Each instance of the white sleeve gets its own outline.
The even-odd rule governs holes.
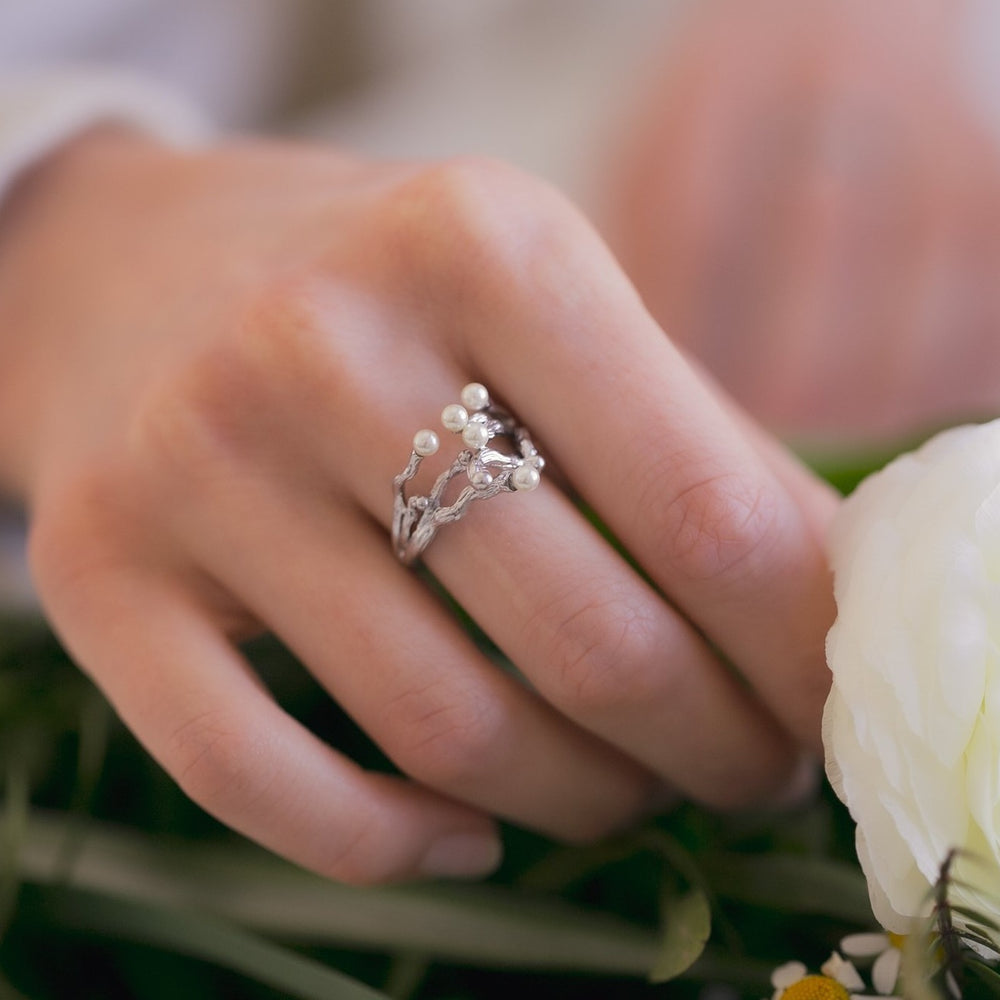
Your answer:
[[[205,141],[212,132],[208,122],[200,112],[174,93],[144,78],[125,73],[85,67],[0,74],[0,200],[7,193],[17,176],[67,141],[89,128],[100,123],[120,123],[146,132],[173,146],[195,146]]]
[[[18,176],[84,130],[101,123],[119,123],[139,129],[174,147],[192,147],[207,141],[212,131],[206,118],[190,104],[165,88],[133,75],[88,68],[0,74],[0,203]],[[9,509],[0,497],[0,608],[22,613],[36,606],[26,567],[23,520],[19,512]]]

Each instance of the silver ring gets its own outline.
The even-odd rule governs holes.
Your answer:
[[[461,403],[448,404],[442,412],[441,421],[445,429],[461,436],[465,447],[448,468],[439,475],[428,494],[405,497],[405,485],[416,476],[423,460],[439,451],[440,439],[432,429],[422,429],[415,434],[410,458],[406,467],[394,480],[394,509],[392,527],[392,544],[397,557],[406,565],[412,564],[433,540],[439,527],[463,518],[473,500],[487,499],[504,492],[526,492],[537,488],[545,462],[535,447],[527,430],[505,411],[493,404],[486,387],[476,381],[465,386],[460,393]],[[464,474],[466,480],[453,502],[445,504],[445,496],[453,479]],[[514,449],[509,453],[497,450],[493,443],[498,437],[508,440]]]

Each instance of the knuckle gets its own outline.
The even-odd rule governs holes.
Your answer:
[[[217,346],[202,352],[180,371],[172,373],[151,388],[136,410],[130,430],[131,450],[141,467],[162,484],[178,481],[195,489],[229,462],[238,445],[244,419],[237,401],[238,363],[233,353],[221,349]]]
[[[239,822],[260,800],[268,795],[273,785],[273,770],[265,736],[248,732],[242,721],[221,711],[206,711],[186,721],[170,735],[165,753],[164,763],[183,791],[199,805],[228,822]]]
[[[750,575],[761,566],[778,540],[781,528],[780,509],[777,494],[762,482],[755,482],[741,472],[725,471],[708,473],[689,482],[671,495],[658,485],[646,491],[640,510],[660,512],[655,516],[654,529],[661,541],[661,548],[673,569],[690,582],[719,584],[738,581]],[[666,495],[671,497],[666,503],[655,499]]]
[[[211,400],[177,378],[151,391],[136,410],[130,429],[130,444],[141,468],[158,484],[167,485],[178,480],[188,488],[196,490],[203,480],[216,471],[229,452],[221,432],[222,420]]]
[[[412,173],[395,188],[386,208],[390,222],[387,241],[404,272],[417,276],[425,287],[437,281],[447,282],[447,293],[452,300],[464,290],[478,295],[502,287],[511,274],[531,270],[526,262],[538,256],[532,250],[554,226],[554,208],[561,202],[544,184],[504,163],[487,158],[463,156],[438,162]]]
[[[435,787],[450,789],[463,789],[478,783],[484,775],[498,767],[504,728],[504,712],[499,700],[488,691],[470,684],[463,688],[440,681],[396,697],[386,708],[386,728],[389,753],[403,769],[418,779]]]
[[[340,837],[334,845],[331,859],[323,872],[330,878],[340,882],[361,887],[374,886],[392,880],[395,874],[395,861],[391,851],[385,851],[383,827],[376,823],[374,815],[360,814],[356,813],[351,816],[350,827],[340,832]]]
[[[222,345],[223,378],[228,365],[236,361],[237,386],[252,394],[251,402],[258,401],[263,394],[278,396],[283,392],[298,393],[315,382],[317,374],[335,370],[329,363],[326,341],[320,331],[338,325],[337,302],[343,298],[343,290],[338,288],[339,295],[330,294],[331,282],[313,267],[304,267],[273,278],[259,286],[238,312]]]
[[[534,641],[552,667],[551,675],[558,688],[550,695],[573,715],[580,718],[601,717],[661,695],[668,678],[658,651],[659,624],[654,614],[640,603],[635,594],[617,593],[605,586],[601,591],[584,594],[574,591],[555,604],[542,609],[532,620],[529,641]]]
[[[280,421],[285,400],[298,394],[299,399],[316,383],[316,374],[332,367],[318,362],[320,338],[316,336],[315,306],[304,279],[277,279],[241,302],[235,303],[227,317],[184,363],[155,381],[137,408],[130,431],[134,454],[149,468],[175,475],[180,472],[188,485],[229,465],[234,457],[254,448],[268,436],[261,433],[263,420],[272,425]]]
[[[85,574],[90,561],[89,555],[81,551],[81,540],[91,537],[88,520],[70,496],[64,496],[57,510],[50,514],[46,509],[39,512],[30,524],[27,540],[27,558],[34,579],[41,585],[66,580],[71,584]]]
[[[514,168],[486,157],[464,155],[452,157],[419,167],[401,180],[395,190],[395,205],[400,223],[417,222],[420,234],[426,234],[429,228],[425,223],[434,222],[439,229],[449,234],[475,234],[483,224],[498,218],[489,210],[520,184],[521,174]]]
[[[87,475],[78,475],[71,483],[62,485],[57,494],[35,512],[30,525],[27,540],[27,557],[33,580],[47,605],[71,599],[77,602],[86,599],[92,583],[101,573],[117,571],[122,562],[122,554],[114,541],[129,515],[126,509],[125,490],[107,470],[99,470]]]

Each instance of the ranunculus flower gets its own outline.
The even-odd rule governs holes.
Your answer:
[[[829,780],[857,822],[857,854],[867,877],[874,913],[886,929],[902,933],[912,930],[912,917],[929,913],[929,895],[949,850],[962,849],[951,871],[973,887],[953,886],[948,899],[1000,921],[1000,421],[948,430],[866,480],[845,503],[833,526],[830,545],[839,617],[828,636],[827,653],[834,680],[823,720]]]

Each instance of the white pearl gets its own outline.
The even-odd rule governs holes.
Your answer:
[[[489,442],[489,432],[485,423],[476,421],[468,424],[462,432],[464,442],[471,448],[477,450],[482,448]]]
[[[484,409],[489,406],[490,402],[489,394],[486,388],[481,383],[473,382],[466,385],[462,390],[460,396],[462,402],[469,411],[479,411]]]
[[[456,433],[460,432],[467,426],[469,419],[469,415],[465,407],[459,404],[450,404],[442,410],[441,419],[443,426],[448,430]]]
[[[476,489],[484,489],[490,486],[493,481],[493,476],[487,471],[483,469],[474,469],[470,468],[468,475],[471,483]]]
[[[427,429],[422,429],[416,433],[413,439],[413,449],[416,454],[422,457],[426,457],[434,454],[438,451],[440,444],[438,436],[434,431]]]
[[[545,460],[541,455],[536,453],[536,454],[528,456],[524,461],[534,467],[540,472],[545,468]]]
[[[519,491],[528,491],[533,490],[539,486],[541,477],[538,470],[532,465],[525,464],[517,467],[513,472],[511,476],[511,481],[515,489]]]

